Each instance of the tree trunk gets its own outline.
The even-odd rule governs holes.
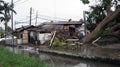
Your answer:
[[[93,31],[89,34],[85,36],[82,40],[83,43],[90,43],[99,37],[101,36],[99,34],[101,30],[105,29],[105,26],[117,17],[120,11],[120,7],[118,10],[117,8],[115,12],[114,10],[114,12],[107,15],[103,20],[104,21],[101,21]]]
[[[7,27],[6,29],[7,25],[5,21],[4,26],[5,24],[5,44],[8,44],[6,43],[7,31]]]
[[[114,27],[109,28],[107,32],[104,33],[104,35],[109,35],[114,36],[120,39],[120,23],[117,24],[113,26]]]

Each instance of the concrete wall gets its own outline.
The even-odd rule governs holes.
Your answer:
[[[42,44],[51,39],[52,34],[50,33],[40,33],[38,37],[40,37],[38,39],[40,40],[41,44]]]

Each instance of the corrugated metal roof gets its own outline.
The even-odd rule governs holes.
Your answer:
[[[83,23],[79,21],[69,21],[71,22],[65,21],[60,21],[56,23],[52,23],[58,25],[77,25],[75,24],[80,25]]]

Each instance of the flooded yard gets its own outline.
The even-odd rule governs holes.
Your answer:
[[[89,60],[85,60],[78,58],[74,58],[70,57],[62,56],[51,54],[44,53],[36,51],[31,47],[27,48],[19,48],[15,47],[14,49],[15,53],[18,53],[26,55],[36,59],[40,59],[47,63],[48,63],[49,67],[120,67],[120,65],[106,63],[93,61]],[[6,47],[9,49],[12,51],[13,51],[12,47]]]

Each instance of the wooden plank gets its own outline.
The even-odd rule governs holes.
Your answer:
[[[50,46],[52,46],[52,43],[55,37],[56,33],[56,32],[55,30],[52,38],[50,41]]]
[[[67,39],[67,41],[78,41],[80,39]]]

